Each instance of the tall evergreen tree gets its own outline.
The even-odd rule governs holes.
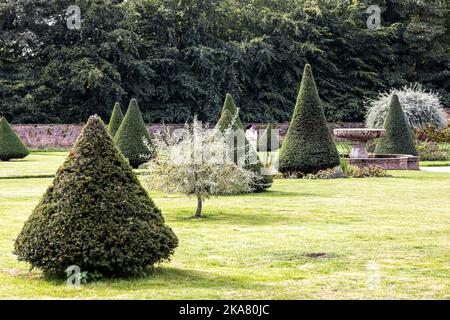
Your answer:
[[[340,161],[339,155],[333,140],[326,121],[310,65],[306,64],[304,69],[301,84],[293,114],[288,131],[280,151],[279,160],[279,171],[286,174],[295,173],[310,173],[329,168],[339,165]]]
[[[15,251],[19,260],[28,262],[34,267],[42,269],[45,274],[62,275],[69,266],[76,265],[83,271],[100,273],[104,276],[123,276],[137,274],[158,262],[167,260],[179,242],[171,229],[165,225],[161,212],[150,198],[129,165],[114,144],[102,120],[96,116],[91,116],[64,164],[60,167],[52,184],[45,193],[15,241]]]
[[[385,136],[379,139],[378,140],[375,150],[375,154],[399,154],[418,155],[412,135],[397,95],[393,94],[384,125],[384,129],[386,130]]]
[[[122,122],[123,118],[124,117],[122,112],[120,103],[116,102],[113,109],[110,119],[108,127],[108,132],[112,135],[110,136],[114,137]]]
[[[12,128],[4,117],[0,117],[0,161],[8,161],[12,159],[20,159],[25,157],[29,154],[29,150],[27,148]]]
[[[144,143],[144,138],[151,147],[152,143],[152,140],[142,116],[136,99],[131,99],[128,109],[116,134],[114,140],[120,150],[129,161],[130,165],[135,169],[155,156]]]

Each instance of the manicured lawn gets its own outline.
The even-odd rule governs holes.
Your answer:
[[[126,280],[104,280],[88,284],[79,289],[68,288],[64,282],[44,280],[37,269],[28,274],[29,264],[19,263],[11,253],[14,239],[44,191],[51,182],[50,178],[0,179],[0,298],[173,299],[177,298],[198,299],[322,299],[370,298],[405,299],[419,298],[450,299],[449,241],[450,237],[450,174],[396,171],[393,178],[318,180],[276,180],[272,189],[267,193],[212,199],[205,204],[205,218],[200,220],[187,219],[195,211],[195,201],[180,195],[150,194],[163,212],[166,220],[180,238],[180,244],[171,262],[159,265],[154,273],[142,278]],[[47,167],[32,164],[38,153],[31,156],[29,162],[0,163],[0,176],[45,173],[53,173],[64,156],[51,153],[45,155]]]

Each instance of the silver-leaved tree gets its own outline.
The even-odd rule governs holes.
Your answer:
[[[236,140],[243,135],[236,135],[231,128],[224,135],[219,129],[213,129],[194,118],[193,123],[188,123],[181,129],[170,132],[167,128],[160,133],[155,134],[153,143],[158,156],[148,162],[148,172],[146,183],[150,190],[154,190],[171,193],[183,193],[197,198],[197,209],[193,218],[201,218],[203,201],[212,196],[229,195],[252,192],[251,184],[256,175],[252,171],[244,169],[245,159],[245,141],[234,147]],[[237,156],[239,160],[236,165],[232,158]]]

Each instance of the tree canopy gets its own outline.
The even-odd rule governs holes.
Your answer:
[[[375,96],[377,92],[404,85],[410,82],[420,82],[427,88],[440,91],[445,106],[450,106],[449,4],[444,1],[387,0],[353,1],[330,0],[76,0],[41,1],[37,0],[5,0],[0,3],[0,112],[10,121],[25,123],[51,122],[58,123],[85,122],[89,115],[96,113],[107,120],[112,106],[117,100],[124,104],[133,97],[139,100],[145,121],[183,123],[197,114],[200,120],[212,122],[217,121],[224,93],[229,92],[240,107],[240,114],[243,122],[277,122],[289,120],[299,78],[305,64],[310,63],[314,67],[316,81],[323,103],[325,115],[329,121],[362,121],[365,111],[363,105],[364,98]],[[380,5],[382,12],[382,29],[375,31],[367,29],[365,9],[371,4]],[[65,8],[74,3],[80,6],[82,18],[81,30],[67,30]]]

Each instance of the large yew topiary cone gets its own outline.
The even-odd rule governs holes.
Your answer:
[[[384,129],[386,130],[385,136],[379,139],[376,146],[375,151],[376,154],[397,154],[418,155],[409,127],[399,101],[398,96],[394,94],[392,97],[384,125]]]
[[[0,161],[8,161],[12,159],[21,159],[29,155],[29,151],[11,127],[5,118],[1,116],[0,121]]]
[[[339,155],[333,140],[326,121],[310,65],[308,63],[304,69],[300,89],[294,111],[286,137],[280,150],[279,161],[279,171],[286,174],[311,173],[339,165],[340,161]]]
[[[88,121],[68,157],[58,171],[52,184],[45,193],[15,241],[15,251],[19,260],[28,262],[34,267],[40,268],[47,275],[62,275],[65,269],[72,265],[77,265],[83,271],[100,273],[104,276],[121,276],[138,274],[147,267],[169,258],[177,244],[177,238],[171,229],[165,225],[160,211],[155,205],[141,185],[131,168],[113,142],[100,117],[93,116]]]
[[[146,162],[151,158],[155,156],[155,152],[149,151],[148,147],[144,145],[144,137],[152,147],[152,141],[140,111],[136,99],[131,99],[128,109],[122,122],[114,138],[114,141],[123,154],[129,161],[130,165],[135,168]]]
[[[238,114],[238,110],[231,95],[227,94],[221,116],[215,127],[224,133],[228,129],[236,130],[236,134],[244,137],[245,145],[245,151],[248,156],[250,152],[257,152],[251,146],[249,142],[245,137],[245,133],[240,119]],[[255,173],[255,177],[251,187],[254,192],[261,192],[271,187],[273,180],[271,176],[261,174],[262,164],[257,154],[253,154],[253,157],[248,157],[251,158],[256,159],[256,163],[247,163],[244,167],[248,170],[250,170]],[[235,137],[235,160],[237,163],[237,147],[238,149],[237,141],[243,141],[237,137]]]
[[[108,131],[113,138],[117,132],[121,124],[124,117],[122,112],[121,107],[119,102],[116,102],[114,106],[112,114],[109,123],[108,127]]]

